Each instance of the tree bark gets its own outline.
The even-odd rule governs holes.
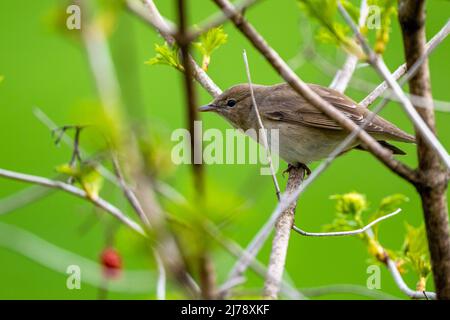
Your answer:
[[[415,185],[421,197],[431,259],[434,282],[438,299],[450,299],[450,242],[448,224],[447,190],[448,184],[448,171],[442,164],[437,154],[424,140],[421,136],[417,135],[419,166],[418,170],[419,178]],[[419,57],[424,54],[426,41],[425,26],[425,0],[399,0],[398,15],[402,31],[405,56],[409,69]],[[409,80],[410,93],[424,98],[427,103],[427,108],[416,108],[419,113],[431,129],[436,133],[435,121],[428,60],[420,68],[414,77]]]

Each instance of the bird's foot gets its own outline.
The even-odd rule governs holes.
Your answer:
[[[304,173],[304,178],[305,178],[311,174],[311,171],[308,166],[302,163],[298,163],[294,165],[289,163],[287,169],[282,172],[282,174],[283,178],[286,173],[290,173],[290,170],[295,169],[300,169],[300,168],[304,169],[305,175]]]

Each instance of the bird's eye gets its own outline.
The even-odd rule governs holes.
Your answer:
[[[227,106],[230,107],[234,107],[236,105],[236,101],[233,99],[231,99],[227,101]]]

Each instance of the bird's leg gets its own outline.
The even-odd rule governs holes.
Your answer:
[[[303,168],[305,171],[305,177],[309,176],[311,173],[311,171],[308,166],[302,163],[290,164],[289,162],[287,169],[283,171],[282,175],[284,176],[285,173],[289,173],[291,169],[298,169]]]

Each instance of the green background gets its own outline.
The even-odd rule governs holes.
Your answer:
[[[67,162],[71,150],[64,146],[55,147],[49,131],[33,114],[33,107],[39,107],[58,124],[71,124],[77,108],[96,100],[96,91],[82,44],[66,30],[58,30],[48,22],[56,10],[65,10],[60,1],[17,1],[5,0],[0,2],[0,74],[6,78],[0,85],[0,168],[51,177],[55,175],[55,166]],[[182,74],[169,67],[144,65],[145,61],[154,55],[154,44],[163,42],[153,30],[125,10],[120,14],[110,41],[127,107],[135,120],[148,119],[169,136],[171,131],[186,125]],[[420,202],[413,188],[388,170],[369,154],[355,151],[339,158],[301,197],[295,223],[307,231],[318,231],[334,218],[334,204],[329,195],[354,191],[366,194],[374,208],[383,197],[395,193],[401,193],[410,197],[401,214],[383,223],[380,236],[383,246],[397,250],[402,246],[405,220],[416,226],[422,223]],[[42,200],[0,217],[1,222],[21,227],[58,246],[96,261],[106,241],[108,219],[104,216],[85,233],[80,233],[80,227],[95,220],[88,217],[98,213],[86,202],[58,192]],[[290,242],[286,270],[298,288],[337,284],[355,284],[365,286],[368,254],[362,242],[353,237],[329,238],[306,238],[293,234]],[[258,165],[211,165],[206,167],[208,193],[214,195],[218,203],[229,194],[235,193],[252,204],[240,212],[226,234],[245,246],[265,221],[276,204],[271,177],[258,175]],[[66,290],[66,275],[42,266],[16,252],[0,247],[0,299],[96,299],[97,289],[83,282],[81,290]],[[246,16],[286,61],[298,53],[303,43],[299,22],[302,17],[295,0],[266,0],[249,10]],[[225,24],[225,30],[229,35],[229,41],[214,54],[208,73],[222,89],[246,81],[242,50],[247,49],[254,83],[269,84],[281,82],[280,78],[239,32],[230,24]],[[435,99],[450,101],[450,92],[448,83],[450,42],[446,40],[430,58],[433,92]],[[431,0],[427,6],[427,35],[431,38],[449,19],[450,5],[448,1]],[[384,57],[391,71],[404,61],[398,22],[394,21],[391,39]],[[311,61],[307,61],[296,71],[303,80],[328,86],[332,78]],[[184,194],[193,193],[189,167],[185,165],[164,179]],[[189,1],[191,23],[199,22],[217,10],[210,0]],[[390,103],[382,115],[408,132],[412,132],[412,128],[398,103]],[[216,248],[214,257],[220,281],[224,280],[234,260],[222,250]],[[148,261],[131,250],[123,250],[122,254],[126,270],[147,268]],[[437,115],[437,126],[440,138],[445,147],[450,148],[449,115],[440,111]],[[336,66],[342,65],[345,55],[330,45],[320,45],[318,51]],[[0,199],[24,188],[24,184],[0,178]],[[382,266],[381,290],[385,292],[404,298]],[[214,114],[202,115],[205,128],[218,128],[222,131],[230,127]],[[162,13],[175,20],[174,1],[155,1]],[[120,192],[106,187],[102,195],[125,208]],[[416,165],[415,146],[401,144],[408,155],[400,159],[412,166]],[[381,81],[371,69],[358,69],[356,75],[374,83]],[[110,298],[154,298],[154,294],[131,294],[112,292]],[[212,98],[199,87],[199,104],[205,104]],[[269,241],[258,258],[265,263],[269,260]],[[350,88],[346,93],[357,101],[366,95]],[[249,288],[261,287],[261,280],[250,275]],[[404,276],[410,287],[415,287],[416,275],[409,273]],[[354,295],[329,295],[328,298],[361,298]],[[284,187],[286,180],[279,173],[279,181]],[[431,278],[427,289],[432,290]]]

